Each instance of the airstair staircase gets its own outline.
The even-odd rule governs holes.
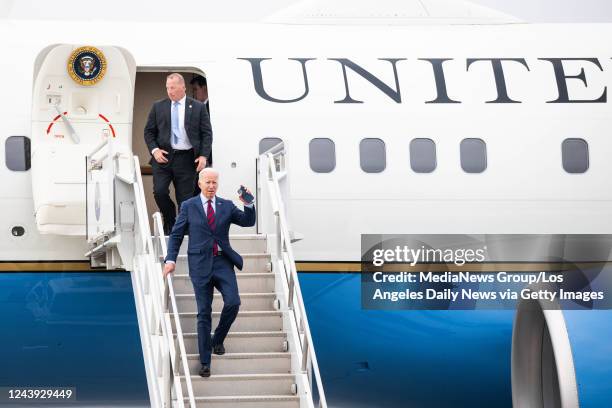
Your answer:
[[[276,277],[271,267],[271,259],[267,251],[266,237],[259,235],[249,236],[232,236],[232,245],[245,259],[245,267],[236,274],[242,303],[239,314],[225,343],[227,353],[221,356],[212,354],[211,378],[200,378],[197,373],[200,367],[196,331],[196,307],[191,280],[187,274],[186,255],[180,253],[173,281],[177,307],[182,325],[190,376],[197,402],[207,407],[261,407],[300,408],[296,377],[291,368],[291,355],[288,335],[283,320],[285,311],[281,311],[276,292]],[[213,303],[213,328],[218,321],[223,304],[220,294],[216,293]],[[179,380],[184,383],[186,378],[182,375]]]
[[[289,231],[283,198],[287,190],[286,155],[285,147],[282,143],[258,157],[258,173],[260,187],[257,191],[258,223],[261,234],[230,236],[232,246],[243,256],[245,263],[243,270],[236,273],[242,303],[237,317],[225,341],[226,355],[212,355],[211,377],[203,378],[197,375],[200,367],[196,331],[197,315],[195,297],[188,273],[186,252],[188,237],[184,239],[178,258],[176,272],[163,279],[162,264],[167,247],[160,213],[153,214],[153,234],[148,220],[138,158],[115,150],[110,139],[96,148],[88,157],[88,240],[92,248],[88,254],[93,265],[110,269],[123,268],[131,272],[151,405],[155,407],[260,408],[327,408],[325,396],[299,285],[291,245],[293,234]],[[113,185],[103,191],[112,191],[114,208],[106,209],[94,195],[100,183]],[[217,324],[223,304],[220,294],[215,292],[213,304],[213,330]],[[114,214],[104,216],[104,210]]]

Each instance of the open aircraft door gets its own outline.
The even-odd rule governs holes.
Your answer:
[[[64,44],[49,46],[40,53],[35,64],[31,122],[32,156],[32,185],[37,227],[41,233],[66,235],[91,235],[85,228],[95,228],[98,233],[105,229],[115,229],[115,209],[112,203],[114,186],[111,180],[86,180],[86,156],[104,141],[111,141],[115,152],[131,153],[132,141],[132,120],[136,66],[133,58],[126,50],[111,46],[87,46]],[[95,205],[86,206],[88,197],[95,201]]]

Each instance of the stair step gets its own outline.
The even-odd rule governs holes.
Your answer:
[[[282,331],[283,327],[283,316],[281,311],[241,311],[232,325],[233,331],[240,331],[244,332],[253,331],[259,332],[264,331]],[[185,332],[196,332],[197,320],[197,313],[179,313],[182,331]],[[212,312],[212,326],[213,330],[217,326],[221,312]],[[171,319],[173,326],[174,330],[174,320]]]
[[[197,407],[210,408],[290,408],[300,408],[300,401],[298,396],[294,395],[290,396],[282,395],[262,395],[260,396],[227,396],[205,397],[195,397]],[[188,403],[188,398],[185,398],[185,402]]]
[[[293,396],[292,387],[295,383],[295,379],[294,375],[286,374],[256,374],[234,375],[222,375],[214,374],[207,378],[203,378],[198,375],[192,375],[191,380],[194,392],[194,396],[200,397],[223,396],[252,396],[275,395]],[[179,376],[183,389],[184,395],[187,395],[185,376]]]
[[[243,252],[248,253],[265,253],[267,250],[267,240],[265,235],[251,234],[230,234],[230,243],[233,249],[239,253]],[[185,236],[179,254],[186,254],[188,244],[189,236]]]
[[[237,275],[244,273],[262,273],[271,271],[271,258],[270,254],[262,253],[241,253],[239,252],[243,259],[243,270],[234,269]],[[177,271],[183,271],[187,274],[187,254],[179,254],[177,258]]]
[[[279,352],[284,352],[287,339],[287,333],[277,331],[247,332],[229,332],[224,342],[224,346],[228,352],[237,353]],[[184,341],[187,354],[198,354],[197,333],[191,332],[189,333],[184,333]]]
[[[240,295],[241,303],[240,310],[247,311],[275,311],[274,302],[276,298],[276,294],[272,292],[270,293],[241,293]],[[177,308],[179,312],[197,312],[197,306],[193,289],[191,294],[184,294],[176,295]],[[212,306],[212,311],[221,311],[223,306],[223,300],[220,293],[215,289]]]
[[[221,356],[213,354],[211,362],[211,373],[218,375],[247,374],[291,374],[291,356],[288,352],[272,353],[227,353]],[[201,364],[200,363],[199,354],[187,354],[190,375],[198,375]]]
[[[236,275],[240,294],[241,293],[266,293],[275,292],[275,275],[270,273],[241,273]],[[182,273],[175,273],[173,277],[173,283],[175,294],[193,294],[194,291],[190,276]]]

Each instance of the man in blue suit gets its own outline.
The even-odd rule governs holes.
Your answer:
[[[206,168],[199,173],[199,186],[202,193],[183,202],[169,239],[167,256],[165,260],[164,277],[174,271],[177,257],[184,235],[189,234],[188,251],[188,259],[189,273],[194,289],[198,311],[197,320],[198,342],[201,365],[199,374],[203,377],[210,377],[211,351],[220,355],[225,353],[223,342],[238,313],[240,300],[234,266],[241,270],[243,266],[243,258],[231,248],[229,237],[229,228],[232,223],[245,227],[254,226],[256,219],[254,204],[248,204],[240,197],[244,205],[244,211],[239,210],[231,201],[216,196],[219,174],[214,168]],[[211,340],[211,316],[214,287],[221,292],[224,304],[219,323]]]

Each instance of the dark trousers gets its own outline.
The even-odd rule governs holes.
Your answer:
[[[176,201],[179,207],[183,201],[193,196],[195,173],[195,157],[192,149],[184,151],[174,151],[169,163],[163,166],[153,160],[152,164],[153,174],[153,194],[164,220],[164,228],[166,235],[170,232],[176,220],[176,207],[169,194],[169,186],[172,181],[174,185]]]
[[[211,275],[207,277],[202,277],[195,275],[191,276],[198,310],[197,319],[198,344],[201,364],[210,364],[212,347],[223,343],[239,311],[240,300],[235,272],[232,264],[225,256],[220,255],[213,258],[213,266]],[[219,323],[211,339],[212,317],[211,317],[214,288],[218,289],[221,293],[224,304]]]

